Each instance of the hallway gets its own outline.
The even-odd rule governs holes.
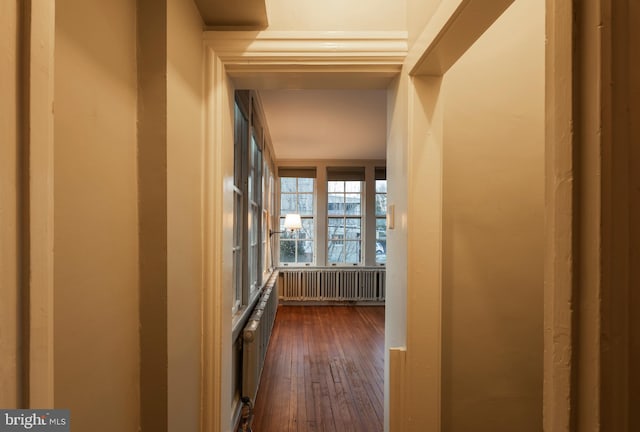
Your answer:
[[[256,432],[313,431],[360,431],[364,432],[383,431],[384,307],[370,306],[363,307],[335,306],[280,306],[273,332],[256,402],[255,416],[252,427]]]
[[[242,3],[213,0],[10,0],[0,2],[0,161],[0,408],[68,408],[76,432],[233,432],[240,412],[239,336],[264,280],[280,266],[270,252],[283,245],[291,260],[282,267],[359,269],[384,266],[385,309],[363,309],[355,315],[365,323],[349,324],[339,308],[288,310],[292,326],[278,325],[272,341],[284,347],[273,351],[258,409],[254,430],[381,430],[388,432],[507,432],[640,431],[640,347],[640,55],[640,2],[625,0],[372,0],[363,4],[339,1],[248,0]],[[250,125],[236,164],[234,92],[251,89],[256,92],[286,90],[377,90],[384,103],[383,121],[367,122],[383,129],[384,153],[374,157],[330,151],[342,109],[308,127],[284,114],[285,124],[310,133],[326,153],[311,160],[305,136],[292,136],[297,155],[280,151],[267,120],[261,129]],[[306,216],[305,238],[287,238],[279,227],[287,209],[277,198],[280,168],[316,169],[284,193]],[[347,182],[361,179],[333,178],[345,166],[364,168],[364,187],[347,192]],[[385,169],[387,212],[377,212],[376,167]],[[356,137],[342,133],[341,151],[353,150]]]

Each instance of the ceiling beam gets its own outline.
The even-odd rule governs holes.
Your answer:
[[[268,23],[265,0],[245,0],[237,1],[219,0],[194,0],[207,27],[218,28],[240,27],[246,29],[250,28],[257,29],[263,29],[267,27]]]

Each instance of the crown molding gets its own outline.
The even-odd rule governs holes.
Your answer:
[[[306,66],[351,66],[365,64],[369,67],[379,65],[395,70],[400,70],[408,51],[407,36],[406,31],[361,31],[353,32],[331,31],[322,32],[314,31],[270,31],[204,31],[204,44],[217,55],[225,65],[233,69],[272,68],[285,65],[294,65],[300,68]]]

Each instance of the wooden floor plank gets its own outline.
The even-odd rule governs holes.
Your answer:
[[[384,355],[384,307],[328,306],[280,306],[278,311],[255,406],[255,415],[252,428],[254,432],[301,432],[305,431],[332,432],[375,432],[383,430]]]

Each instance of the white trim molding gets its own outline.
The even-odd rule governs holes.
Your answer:
[[[293,65],[301,62],[315,70],[329,66],[339,67],[344,66],[363,65],[368,72],[370,67],[383,65],[391,67],[394,71],[399,71],[407,53],[407,33],[403,31],[373,32],[325,32],[309,31],[305,32],[287,31],[265,31],[253,32],[243,31],[235,32],[209,31],[204,33],[204,41],[220,58],[227,68],[234,66],[248,67],[252,68],[279,65]]]
[[[387,88],[393,77],[400,73],[407,51],[407,33],[403,31],[348,32],[288,31],[209,31],[204,33],[205,45],[223,62],[226,72],[233,80],[236,88],[252,89],[315,88],[348,88],[352,89],[373,88]]]

